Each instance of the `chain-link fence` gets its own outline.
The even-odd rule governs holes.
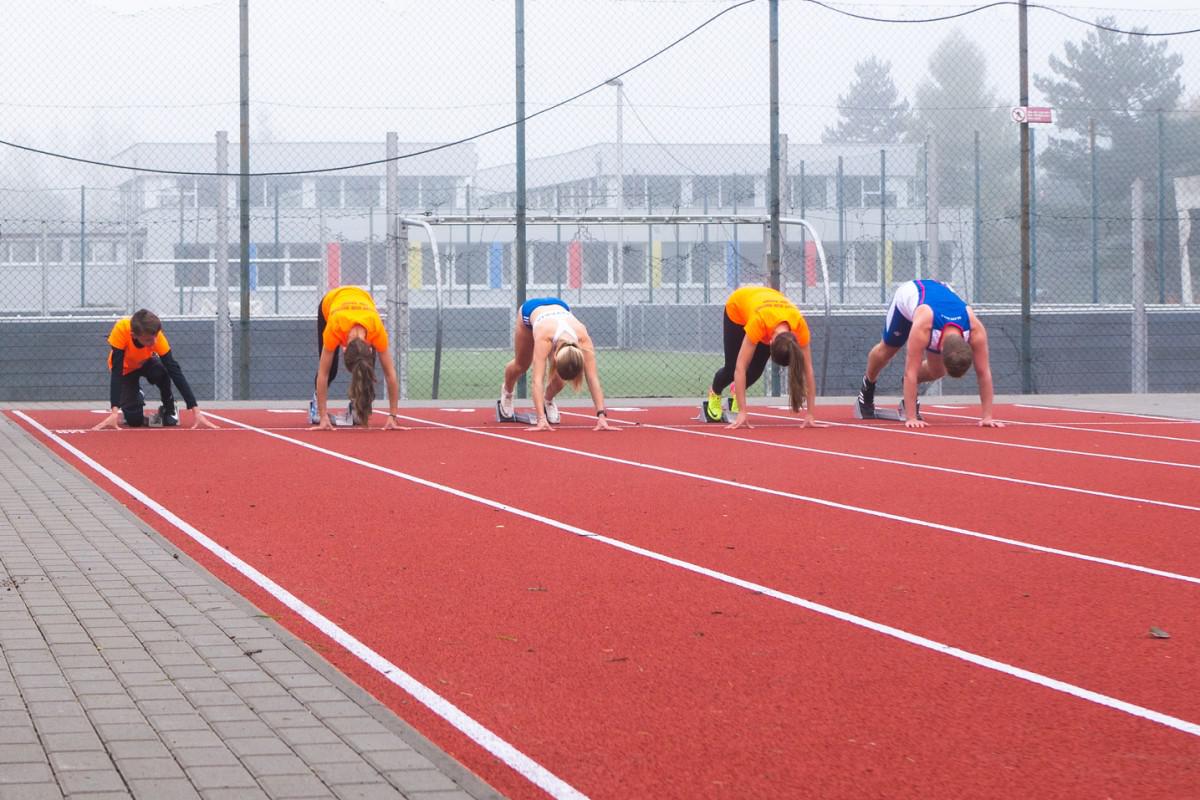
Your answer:
[[[239,178],[239,3],[233,0],[163,10],[148,3],[56,1],[10,10],[17,35],[0,55],[7,82],[0,148],[0,320],[7,344],[0,359],[0,397],[10,399],[103,398],[105,336],[114,319],[144,306],[158,312],[200,397],[304,398],[312,388],[317,300],[328,287],[352,283],[372,290],[380,308],[401,288],[408,317],[401,358],[408,398],[488,398],[496,393],[520,296],[556,295],[568,300],[599,343],[601,378],[612,396],[692,396],[704,391],[720,361],[721,312],[727,294],[742,283],[768,283],[770,2],[625,0],[346,2],[249,3],[249,175],[244,199]],[[1052,108],[1053,122],[1029,127],[1034,156],[1028,204],[1032,338],[1023,352],[1020,147],[1017,7],[839,7],[787,0],[779,4],[780,214],[811,225],[783,224],[779,284],[810,318],[822,392],[853,393],[893,291],[901,281],[931,277],[951,282],[989,324],[998,391],[1195,390],[1200,387],[1200,263],[1200,49],[1198,11],[1029,8],[1030,109]],[[514,125],[518,84],[527,117],[520,143]],[[518,252],[517,217],[522,198],[527,246]],[[1031,386],[1022,379],[1022,356],[1032,361]]]

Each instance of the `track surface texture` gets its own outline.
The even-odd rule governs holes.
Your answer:
[[[822,408],[828,427],[802,428],[787,410],[754,406],[750,431],[694,422],[695,407],[612,409],[618,433],[593,433],[587,411],[564,408],[563,424],[551,434],[495,422],[490,409],[406,409],[403,431],[309,431],[292,409],[213,411],[223,429],[85,431],[100,418],[90,411],[5,412],[494,787],[514,798],[1179,798],[1200,796],[1200,426],[1182,419],[1004,405],[996,410],[1004,429],[979,429],[977,407],[925,405],[929,429],[911,432],[898,423],[855,421],[847,408]]]

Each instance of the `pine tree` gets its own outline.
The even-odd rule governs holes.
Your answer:
[[[855,65],[855,80],[851,84],[846,95],[839,95],[838,106],[840,117],[835,127],[825,129],[821,139],[827,143],[895,143],[900,141],[909,123],[909,105],[907,100],[900,100],[898,91],[890,73],[891,64],[873,56]]]

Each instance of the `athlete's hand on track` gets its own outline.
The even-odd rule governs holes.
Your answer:
[[[383,430],[409,430],[409,428],[399,425],[395,418],[389,415],[387,422],[383,425]]]
[[[989,416],[981,419],[978,423],[979,427],[1004,428],[1006,424]]]
[[[531,431],[553,431],[554,429],[545,417],[539,419],[535,426],[528,428]]]
[[[751,429],[752,427],[748,418],[748,413],[740,412],[735,420],[725,428],[731,430],[741,428]]]
[[[326,430],[333,431],[337,428],[334,426],[329,414],[327,413],[322,415],[320,423],[309,428],[309,430]]]
[[[800,425],[801,428],[808,427],[828,427],[827,423],[817,421],[811,413],[805,415],[805,417],[801,420]]]
[[[916,418],[911,419],[906,419],[904,424],[906,428],[923,428],[928,427],[928,423],[922,419]]]
[[[104,419],[91,428],[95,431],[110,427],[115,430],[119,430],[119,419],[121,413],[119,409],[114,408]]]
[[[193,424],[189,427],[196,429],[202,425],[211,429],[219,429],[219,426],[211,420],[196,406],[193,410],[194,417]]]
[[[614,431],[618,429],[609,425],[606,417],[602,416],[597,418],[597,423],[593,430],[596,431]]]

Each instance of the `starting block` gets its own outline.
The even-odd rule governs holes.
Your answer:
[[[518,423],[528,425],[537,425],[537,415],[531,411],[527,412],[517,411],[516,408],[511,416],[504,415],[501,409],[501,404],[499,400],[496,401],[496,418],[497,422],[506,423]]]
[[[903,401],[895,408],[875,406],[872,412],[865,416],[856,401],[854,409],[854,415],[855,419],[871,420],[871,419],[902,422],[906,420],[906,416],[904,412]],[[918,420],[920,417],[920,404],[918,401],[917,408],[917,412]]]

